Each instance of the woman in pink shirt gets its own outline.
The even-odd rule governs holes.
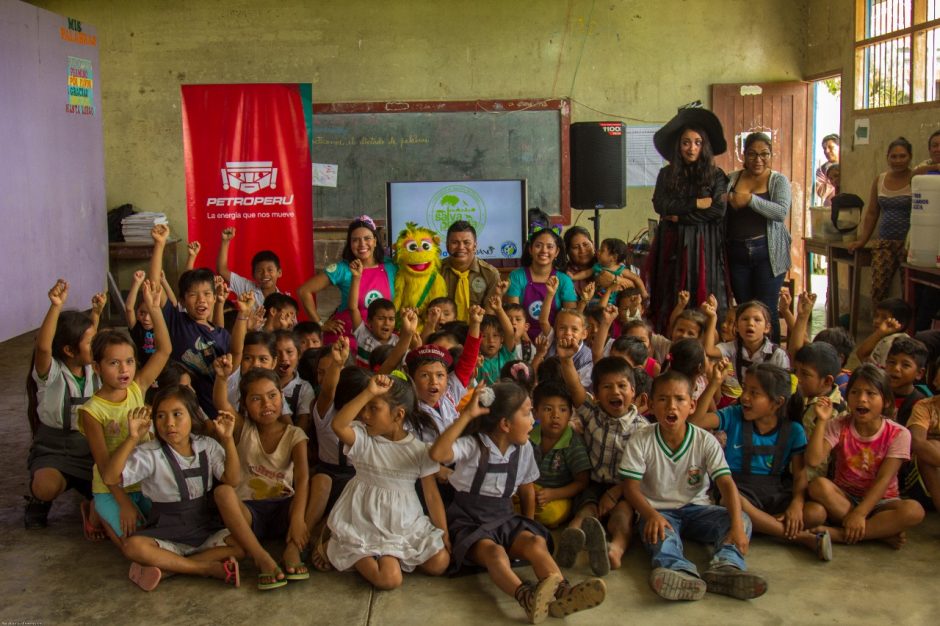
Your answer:
[[[832,420],[833,408],[828,397],[819,397],[816,402],[817,425],[806,449],[806,463],[808,467],[817,466],[834,454],[835,474],[833,480],[819,476],[809,484],[808,494],[812,502],[806,506],[823,508],[829,520],[839,526],[819,528],[829,531],[833,542],[853,544],[863,540],[879,539],[898,549],[906,542],[905,531],[923,521],[924,510],[917,501],[900,499],[897,476],[902,463],[910,458],[911,436],[907,429],[885,416],[893,413],[894,404],[889,382],[883,371],[873,364],[864,364],[854,371],[847,385],[848,412]]]

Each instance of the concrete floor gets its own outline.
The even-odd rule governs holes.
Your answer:
[[[54,504],[48,529],[28,532],[23,529],[23,496],[27,491],[26,457],[29,443],[23,386],[30,357],[32,336],[23,336],[0,344],[0,389],[0,440],[8,445],[0,461],[0,624],[203,624],[234,623],[378,625],[524,623],[524,613],[513,600],[500,594],[485,574],[452,579],[433,579],[416,574],[408,576],[401,590],[377,593],[353,573],[314,574],[311,580],[271,592],[260,593],[253,587],[255,570],[249,562],[243,565],[243,587],[237,591],[213,580],[178,577],[167,580],[153,593],[143,593],[126,578],[128,564],[110,543],[91,544],[81,537],[77,495],[67,494]],[[880,544],[835,548],[835,560],[821,564],[810,552],[758,538],[753,543],[748,566],[767,575],[770,587],[766,596],[748,603],[710,594],[697,603],[668,603],[655,596],[646,584],[650,566],[643,550],[636,545],[628,552],[623,569],[607,575],[608,598],[603,607],[569,617],[570,624],[623,624],[628,614],[631,622],[645,624],[836,624],[935,624],[940,610],[940,597],[934,584],[940,555],[940,516],[932,512],[900,553]],[[584,558],[567,575],[574,581],[591,574]],[[706,562],[705,549],[693,545],[689,552],[698,563]],[[527,567],[520,575],[532,576]]]

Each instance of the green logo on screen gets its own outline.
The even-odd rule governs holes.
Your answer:
[[[449,185],[439,190],[430,200],[427,210],[427,221],[431,228],[440,233],[445,233],[451,224],[459,220],[465,220],[473,226],[479,236],[486,224],[486,208],[482,198],[476,191],[466,185]]]

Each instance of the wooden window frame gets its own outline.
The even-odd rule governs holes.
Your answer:
[[[854,52],[855,56],[854,95],[853,108],[855,112],[910,111],[935,107],[940,99],[940,92],[935,100],[926,100],[927,84],[925,75],[926,55],[926,35],[928,31],[940,27],[940,18],[927,21],[927,0],[912,0],[910,26],[892,31],[873,37],[865,38],[866,12],[871,0],[856,0]],[[877,107],[861,107],[867,100],[864,61],[865,50],[872,45],[907,36],[910,37],[911,46],[909,78],[911,94],[909,103]]]

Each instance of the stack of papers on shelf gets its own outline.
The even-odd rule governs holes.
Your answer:
[[[151,212],[139,212],[127,217],[122,220],[122,233],[126,242],[135,243],[141,243],[152,242],[151,231],[153,227],[159,224],[167,225],[168,221],[165,213]]]

